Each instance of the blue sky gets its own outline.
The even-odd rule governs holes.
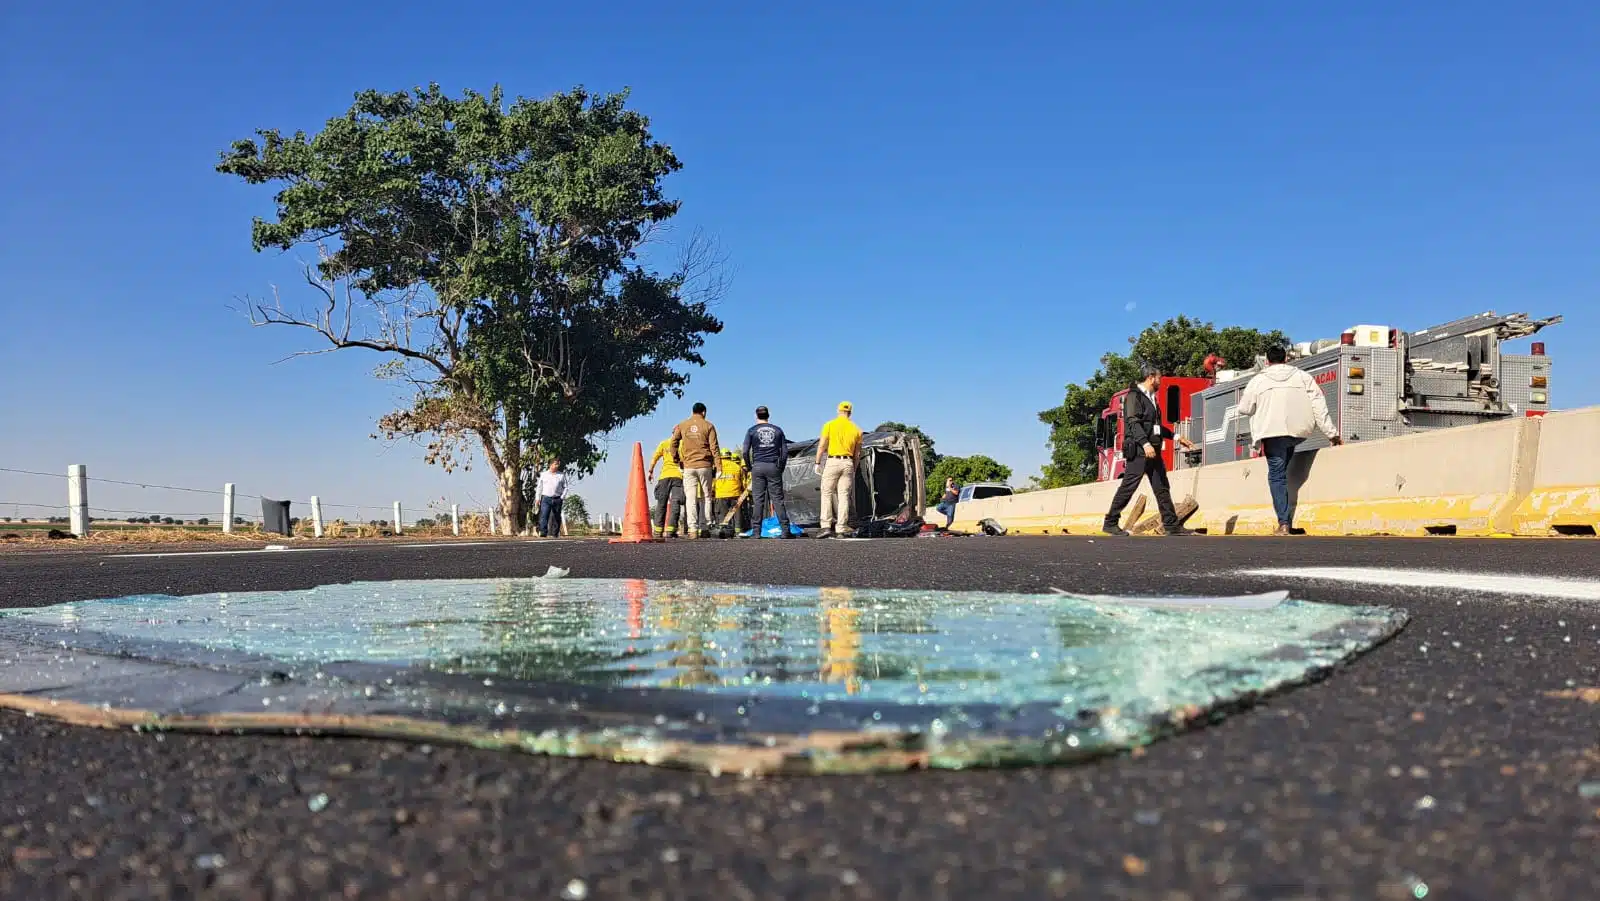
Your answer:
[[[630,442],[657,440],[700,399],[731,443],[760,402],[795,436],[811,435],[844,397],[868,426],[886,418],[922,424],[948,453],[990,453],[1026,478],[1048,457],[1039,412],[1147,323],[1179,314],[1324,338],[1360,321],[1416,328],[1488,308],[1568,317],[1543,336],[1556,360],[1554,399],[1563,408],[1600,403],[1600,369],[1586,359],[1600,336],[1600,180],[1600,8],[1591,3],[868,4],[812,4],[803,12],[764,11],[759,4],[145,4],[5,4],[0,14],[7,140],[2,141],[0,467],[58,471],[82,461],[94,476],[205,487],[235,480],[243,492],[368,505],[487,502],[493,485],[484,470],[447,475],[423,463],[421,448],[373,441],[373,420],[394,405],[396,388],[367,376],[377,359],[349,353],[276,364],[303,336],[249,327],[230,305],[295,281],[295,258],[250,251],[249,218],[271,213],[270,193],[213,173],[217,151],[258,127],[315,130],[363,88],[402,89],[435,80],[452,92],[501,83],[510,95],[625,87],[686,165],[668,184],[683,204],[679,233],[700,228],[721,240],[736,277],[688,397],[616,433],[614,459],[581,488],[596,508],[619,513]],[[95,506],[177,513],[211,510],[210,497],[105,485]],[[0,473],[0,501],[61,503],[58,481]]]

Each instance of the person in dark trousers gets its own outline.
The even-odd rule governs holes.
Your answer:
[[[562,526],[561,512],[567,487],[566,475],[560,471],[560,460],[552,460],[547,470],[539,475],[538,490],[540,501],[539,533],[544,538],[560,537]]]
[[[1289,464],[1299,445],[1319,429],[1336,448],[1344,442],[1332,419],[1323,391],[1309,372],[1287,364],[1287,350],[1281,346],[1267,348],[1265,355],[1268,364],[1262,372],[1251,379],[1241,396],[1236,409],[1238,415],[1249,417],[1250,435],[1267,461],[1269,491],[1278,521],[1276,536],[1292,535],[1292,513],[1287,476]]]
[[[661,475],[655,486],[655,497],[656,503],[653,514],[654,535],[658,538],[676,538],[685,525],[686,513],[686,497],[683,484],[683,472],[672,458],[671,437],[660,442],[647,468],[647,478],[654,480],[656,464],[662,463]]]
[[[783,429],[769,422],[769,409],[761,405],[755,412],[757,423],[747,431],[741,453],[750,470],[753,519],[752,537],[762,538],[762,529],[769,505],[778,521],[780,539],[792,539],[783,483],[783,473],[788,457],[788,442]]]
[[[1163,438],[1175,438],[1186,450],[1194,446],[1188,439],[1173,434],[1163,423],[1162,412],[1156,399],[1161,382],[1161,372],[1154,367],[1145,366],[1142,381],[1124,396],[1122,408],[1125,471],[1104,522],[1104,533],[1122,537],[1128,534],[1120,525],[1121,515],[1138,490],[1142,479],[1148,478],[1160,512],[1165,533],[1173,536],[1194,534],[1181,526],[1172,501],[1167,474],[1162,456]]]
[[[945,527],[947,531],[953,524],[955,511],[959,496],[959,488],[953,478],[947,478],[941,499],[935,510],[946,517],[947,521]]]

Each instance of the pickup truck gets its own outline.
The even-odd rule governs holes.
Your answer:
[[[995,497],[1009,496],[1014,493],[1013,489],[1007,484],[999,482],[977,482],[960,487],[958,503],[970,500],[978,500]]]

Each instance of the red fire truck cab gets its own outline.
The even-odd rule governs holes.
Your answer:
[[[1123,422],[1121,415],[1123,401],[1132,388],[1115,393],[1096,424],[1096,439],[1098,463],[1097,480],[1104,481],[1121,478],[1125,468]],[[1178,433],[1178,425],[1192,416],[1191,406],[1201,391],[1214,386],[1213,378],[1169,377],[1163,379],[1158,398],[1163,417],[1163,424],[1174,433]],[[1175,469],[1175,441],[1166,441],[1163,447],[1163,460],[1168,471]]]

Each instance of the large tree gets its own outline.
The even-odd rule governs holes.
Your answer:
[[[1204,361],[1215,352],[1234,367],[1246,368],[1271,345],[1287,345],[1289,338],[1281,332],[1234,326],[1218,329],[1212,324],[1180,316],[1162,323],[1153,324],[1131,339],[1128,354],[1108,353],[1101,358],[1101,366],[1082,384],[1067,384],[1063,404],[1039,413],[1040,420],[1050,426],[1051,459],[1038,481],[1041,488],[1061,487],[1093,481],[1097,475],[1095,424],[1114,394],[1138,382],[1141,364],[1152,364],[1171,375],[1197,377],[1204,375]]]
[[[597,437],[655,408],[668,391],[679,395],[689,379],[680,364],[701,365],[704,336],[722,329],[708,309],[720,289],[717,260],[700,239],[688,242],[675,270],[647,271],[638,251],[679,208],[663,191],[663,179],[681,166],[671,149],[652,138],[647,118],[626,106],[626,94],[592,94],[582,89],[504,104],[500,89],[452,98],[433,85],[411,92],[358,94],[352,107],[313,136],[265,129],[225,150],[216,169],[255,184],[278,184],[275,222],[256,218],[252,232],[255,249],[317,247],[319,258],[305,273],[315,302],[308,310],[290,311],[281,299],[248,305],[254,324],[304,327],[319,336],[320,352],[361,348],[387,357],[377,373],[411,386],[410,404],[378,420],[385,437],[426,439],[428,460],[451,469],[474,444],[496,476],[502,518],[508,533],[523,527],[527,476],[556,456],[573,472],[590,472],[604,454]]]
[[[1010,478],[1012,469],[985,455],[973,455],[965,457],[949,456],[940,458],[939,462],[929,471],[926,480],[926,503],[931,506],[938,503],[943,493],[946,478],[952,478],[960,485],[990,481],[1004,482]]]

